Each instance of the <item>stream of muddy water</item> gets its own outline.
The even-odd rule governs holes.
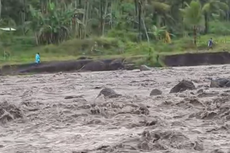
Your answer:
[[[157,68],[150,71],[139,71],[139,70],[127,71],[67,73],[26,75],[22,76],[4,76],[0,78],[0,119],[1,123],[0,128],[0,153],[7,153],[110,153],[139,153],[143,152],[166,153],[191,153],[195,152],[214,153],[230,153],[230,89],[226,88],[209,88],[210,82],[210,78],[216,78],[220,77],[229,78],[229,73],[230,65],[215,66],[180,67],[167,69]],[[186,79],[191,81],[196,85],[196,90],[189,90],[179,93],[168,93],[181,79]],[[103,87],[110,87],[123,96],[108,98],[101,96],[95,99]],[[157,89],[162,91],[162,95],[150,96],[151,89]]]

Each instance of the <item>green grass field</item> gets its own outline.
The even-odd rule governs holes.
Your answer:
[[[102,37],[98,38],[91,38],[83,40],[73,39],[70,40],[57,45],[36,46],[33,38],[23,37],[15,37],[10,44],[6,47],[1,47],[0,54],[0,65],[10,64],[14,64],[29,63],[34,62],[35,55],[38,51],[40,53],[42,61],[56,61],[71,60],[76,59],[81,56],[86,56],[96,58],[117,58],[121,57],[130,58],[135,58],[137,62],[144,63],[147,56],[154,58],[156,54],[165,55],[198,52],[208,52],[228,51],[230,47],[230,36],[204,35],[206,36],[198,36],[197,42],[197,46],[193,45],[193,37],[186,37],[178,39],[173,38],[171,44],[160,42],[156,43],[154,42],[149,43],[145,42],[141,43],[137,43],[129,41],[122,41],[118,38]],[[214,45],[213,50],[208,50],[207,46],[208,40],[213,37]],[[95,49],[97,51],[90,51],[95,44],[97,42]],[[9,56],[4,56],[4,52],[9,54]]]

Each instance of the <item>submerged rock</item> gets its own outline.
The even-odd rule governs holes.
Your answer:
[[[150,94],[150,96],[162,95],[162,91],[158,89],[153,89]]]
[[[102,89],[97,97],[98,97],[102,95],[106,96],[104,97],[112,98],[121,96],[121,94],[116,93],[113,89],[109,88],[105,88],[103,89]]]
[[[213,80],[211,79],[210,87],[213,88],[226,87],[230,87],[230,79],[221,78]]]
[[[195,84],[194,86],[193,82],[187,80],[183,80],[180,82],[170,90],[170,93],[175,93],[182,92],[188,90],[192,90],[196,89]]]

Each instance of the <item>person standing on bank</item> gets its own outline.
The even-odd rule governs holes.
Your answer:
[[[35,61],[36,63],[40,63],[40,54],[38,52],[35,57]]]
[[[209,49],[212,49],[213,45],[213,41],[211,37],[209,41],[208,40],[208,45]]]

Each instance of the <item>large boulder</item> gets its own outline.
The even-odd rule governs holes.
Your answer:
[[[194,86],[193,82],[187,80],[183,80],[180,82],[170,90],[170,93],[175,93],[182,92],[188,90],[192,90],[196,89],[195,84]]]
[[[210,87],[213,88],[226,87],[230,87],[230,79],[220,78],[218,79],[214,79],[216,80],[211,79]]]

